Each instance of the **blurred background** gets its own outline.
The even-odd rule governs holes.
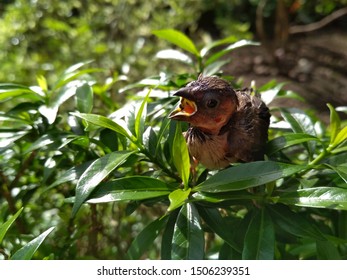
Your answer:
[[[63,1],[53,0],[1,0],[0,8],[0,82],[13,82],[30,85],[36,83],[36,75],[43,75],[51,82],[67,67],[76,63],[92,59],[97,66],[108,70],[103,78],[125,76],[130,83],[160,72],[164,66],[161,61],[155,59],[155,53],[169,44],[156,38],[150,32],[155,29],[172,28],[185,32],[199,47],[213,40],[233,35],[241,39],[251,39],[262,43],[260,47],[246,47],[232,52],[230,64],[225,67],[225,74],[243,78],[245,87],[254,79],[259,86],[274,78],[279,82],[288,82],[287,88],[292,89],[305,98],[310,106],[322,112],[324,119],[328,113],[325,103],[329,102],[337,106],[345,106],[347,99],[345,90],[347,83],[347,0],[248,0],[244,1],[238,0],[155,0],[151,1],[133,0],[98,0],[94,1],[80,0]]]

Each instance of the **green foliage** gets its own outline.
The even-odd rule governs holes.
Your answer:
[[[31,87],[8,83],[0,85],[0,99],[4,107],[0,114],[0,135],[1,221],[8,220],[0,228],[4,255],[12,259],[33,257],[39,259],[99,258],[136,259],[144,258],[185,259],[346,259],[347,189],[347,128],[332,105],[328,105],[331,113],[330,125],[327,129],[312,112],[272,107],[273,117],[267,151],[267,160],[234,165],[218,172],[209,172],[201,166],[192,167],[182,133],[185,129],[184,125],[166,118],[176,104],[170,93],[200,74],[221,74],[221,68],[226,62],[222,57],[235,48],[251,43],[230,38],[213,42],[200,49],[185,35],[175,30],[157,30],[153,33],[182,49],[166,52],[165,60],[176,59],[176,54],[188,61],[188,72],[174,75],[171,71],[124,87],[122,94],[142,88],[137,94],[127,95],[125,105],[112,104],[111,91],[107,84],[99,84],[95,76],[101,69],[90,67],[91,62],[80,63],[70,67],[51,84],[42,76],[38,76],[37,86]],[[299,98],[295,94],[282,90],[280,84],[271,82],[257,90],[269,102],[275,98]],[[12,232],[7,229],[17,217],[16,226]],[[43,241],[53,225],[56,229]],[[30,241],[25,233],[38,237]],[[20,207],[24,207],[22,215],[16,214]]]
[[[100,65],[111,73],[111,77],[116,79],[122,75],[135,79],[152,74],[157,65],[151,63],[154,52],[151,30],[167,26],[191,29],[194,33],[196,29],[196,23],[205,5],[196,5],[195,1],[159,0],[154,0],[150,2],[139,0],[99,0],[88,3],[81,0],[73,0],[65,3],[55,0],[40,0],[36,1],[16,0],[8,4],[0,3],[2,14],[0,21],[0,26],[5,27],[0,29],[0,63],[1,67],[0,82],[7,81],[15,81],[21,83],[33,83],[37,74],[44,75],[51,82],[56,81],[58,74],[69,65],[89,59],[93,57],[96,65]],[[12,67],[18,64],[22,67]]]

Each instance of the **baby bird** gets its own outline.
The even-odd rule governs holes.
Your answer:
[[[200,75],[198,79],[177,91],[174,95],[180,97],[180,104],[168,117],[174,120],[189,122],[190,127],[184,134],[190,155],[194,160],[199,162],[209,169],[219,169],[227,167],[230,163],[255,161],[264,159],[265,148],[268,137],[268,129],[270,121],[270,116],[269,109],[259,97],[251,95],[251,90],[247,89],[241,90],[234,90],[228,82],[218,77],[204,77]]]

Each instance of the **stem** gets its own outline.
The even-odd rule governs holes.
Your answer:
[[[328,151],[326,149],[322,149],[324,150],[314,159],[308,163],[308,167],[311,167],[317,164],[327,155],[328,155]]]

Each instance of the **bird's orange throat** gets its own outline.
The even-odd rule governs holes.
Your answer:
[[[171,113],[169,117],[172,118],[183,116],[189,117],[193,115],[197,112],[197,107],[195,102],[191,100],[181,97],[179,106],[173,111]]]

